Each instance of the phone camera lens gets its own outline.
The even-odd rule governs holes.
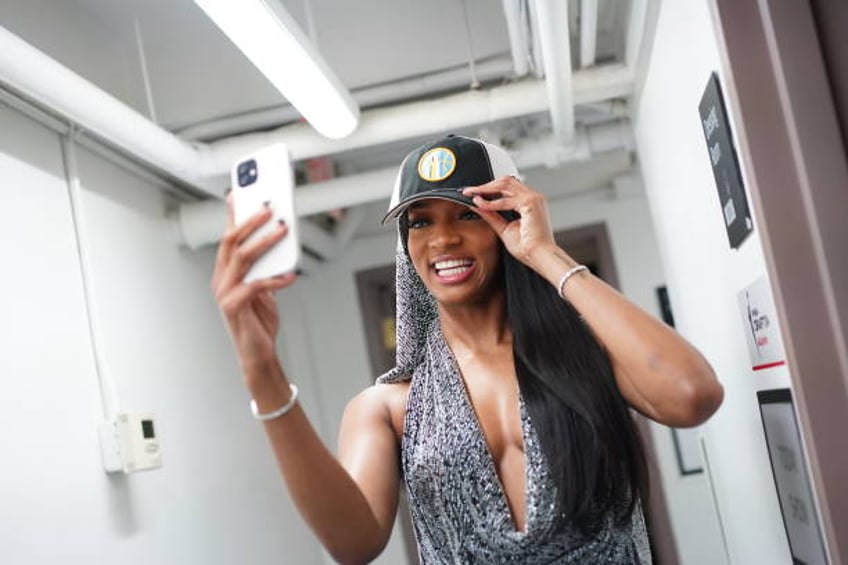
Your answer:
[[[257,164],[255,160],[253,159],[240,163],[237,168],[237,173],[238,183],[241,188],[255,183],[258,177],[258,173]]]

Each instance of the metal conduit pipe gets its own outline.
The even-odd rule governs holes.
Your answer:
[[[362,88],[352,92],[353,97],[359,106],[364,108],[384,104],[393,100],[420,97],[422,93],[447,91],[468,86],[468,77],[467,66],[458,67],[379,85]],[[187,140],[209,140],[240,134],[244,132],[268,128],[270,124],[284,124],[297,121],[301,116],[290,104],[278,107],[239,114],[193,125],[176,130],[176,134]],[[501,56],[481,60],[476,66],[479,79],[485,83],[509,75],[512,70],[512,58]]]
[[[200,166],[200,156],[194,147],[158,126],[136,111],[108,94],[2,27],[0,27],[0,81],[25,97],[48,109],[116,147],[139,158],[186,184],[207,190]]]
[[[550,112],[555,139],[565,151],[572,144],[574,133],[574,101],[572,91],[572,73],[568,7],[568,0],[534,0],[538,16],[537,29],[541,44]]]
[[[275,143],[285,143],[294,161],[412,138],[439,134],[461,128],[496,122],[504,119],[548,111],[550,107],[545,83],[534,78],[486,90],[464,92],[432,100],[419,101],[366,111],[361,114],[359,127],[352,135],[340,140],[330,140],[320,136],[306,124],[296,124],[268,132],[254,133],[225,139],[200,147],[205,157],[204,170],[211,175],[224,175],[233,162],[253,149]],[[622,65],[611,65],[576,73],[573,80],[573,103],[580,104],[628,96],[632,89],[633,80],[630,70]]]
[[[332,154],[410,138],[441,134],[455,129],[498,121],[503,119],[547,111],[548,107],[544,82],[532,80],[519,82],[486,90],[469,91],[432,100],[426,100],[377,109],[362,113],[359,126],[356,131],[344,139],[332,140],[321,137],[311,127],[302,123],[284,127],[273,131],[248,134],[213,142],[201,150],[205,158],[204,169],[210,174],[224,174],[234,161],[252,149],[279,142],[285,143],[294,161],[321,155]]]
[[[128,106],[68,69],[0,26],[0,82],[108,144],[125,152],[156,170],[218,198],[222,197],[225,178],[233,162],[245,154],[272,143],[284,143],[294,159],[302,159],[417,137],[440,134],[461,128],[492,123],[508,118],[547,111],[549,107],[544,82],[531,79],[482,91],[472,91],[432,100],[408,103],[364,112],[358,130],[344,140],[327,140],[303,123],[269,132],[235,137],[210,144],[190,144],[153,123]],[[629,96],[633,89],[632,72],[622,64],[575,72],[573,83],[573,103],[589,103]],[[339,191],[339,201],[329,208],[349,205]],[[317,208],[325,210],[327,200],[323,198]]]
[[[594,66],[596,58],[596,46],[598,15],[598,0],[581,0],[580,5],[580,67],[585,68]]]
[[[360,174],[335,178],[331,180],[299,187],[295,191],[295,206],[298,216],[303,217],[334,209],[352,207],[363,203],[389,198],[397,172],[395,166]],[[194,249],[219,242],[225,226],[226,212],[224,203],[217,198],[201,202],[180,204],[176,217],[183,243],[189,248]],[[328,241],[322,237],[315,247],[325,249]],[[302,239],[306,242],[312,234],[308,230],[303,233]]]
[[[511,50],[514,72],[517,77],[522,77],[529,73],[529,55],[527,46],[528,40],[522,21],[522,0],[503,0],[503,7]]]
[[[531,33],[530,44],[532,47],[532,58],[534,75],[538,78],[543,78],[545,73],[542,49],[540,38],[538,31],[539,21],[539,15],[537,9],[537,4],[535,0],[527,0],[529,27]]]

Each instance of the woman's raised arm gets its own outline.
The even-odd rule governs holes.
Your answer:
[[[651,419],[668,425],[681,427],[699,425],[714,413],[723,400],[723,389],[709,364],[699,352],[675,331],[628,300],[611,287],[586,270],[571,277],[561,289],[564,296],[578,311],[610,356],[619,389],[631,406]],[[564,274],[578,264],[555,243],[550,225],[546,199],[516,179],[508,176],[465,191],[467,195],[473,195],[482,215],[499,235],[510,253],[558,288]],[[496,212],[507,210],[517,211],[521,218],[510,223]]]
[[[331,555],[340,563],[367,563],[379,555],[389,540],[397,509],[399,485],[399,451],[386,398],[392,385],[377,385],[362,392],[348,404],[342,421],[339,438],[339,460],[334,457],[317,435],[299,405],[282,417],[265,422],[264,426],[279,467],[293,501],[304,519]],[[281,370],[274,378],[279,384],[254,395],[260,411],[277,407],[288,401],[288,388]]]
[[[328,551],[341,563],[366,563],[378,555],[388,541],[397,507],[399,480],[398,446],[389,412],[388,396],[392,393],[387,385],[367,390],[350,402],[345,414],[340,435],[341,462],[325,447],[298,403],[284,415],[264,422],[265,430],[291,497],[302,516]],[[281,226],[260,241],[245,242],[249,235],[272,217],[269,209],[257,214],[241,226],[235,226],[229,204],[228,226],[218,251],[212,288],[235,346],[246,386],[260,413],[271,412],[289,402],[292,392],[277,355],[275,346],[279,323],[274,292],[294,283],[296,276],[291,274],[245,284],[241,279],[255,260],[287,234],[287,227]]]

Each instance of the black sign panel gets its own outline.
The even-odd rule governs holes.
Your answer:
[[[714,175],[730,245],[734,249],[738,248],[754,227],[750,214],[737,157],[732,141],[731,132],[717,74],[713,72],[701,100],[699,107],[700,118]]]

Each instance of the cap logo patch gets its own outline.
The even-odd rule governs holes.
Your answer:
[[[443,180],[447,178],[455,171],[457,162],[455,154],[450,149],[443,147],[438,147],[428,151],[420,158],[417,168],[419,176],[424,180],[430,182],[435,182]]]

